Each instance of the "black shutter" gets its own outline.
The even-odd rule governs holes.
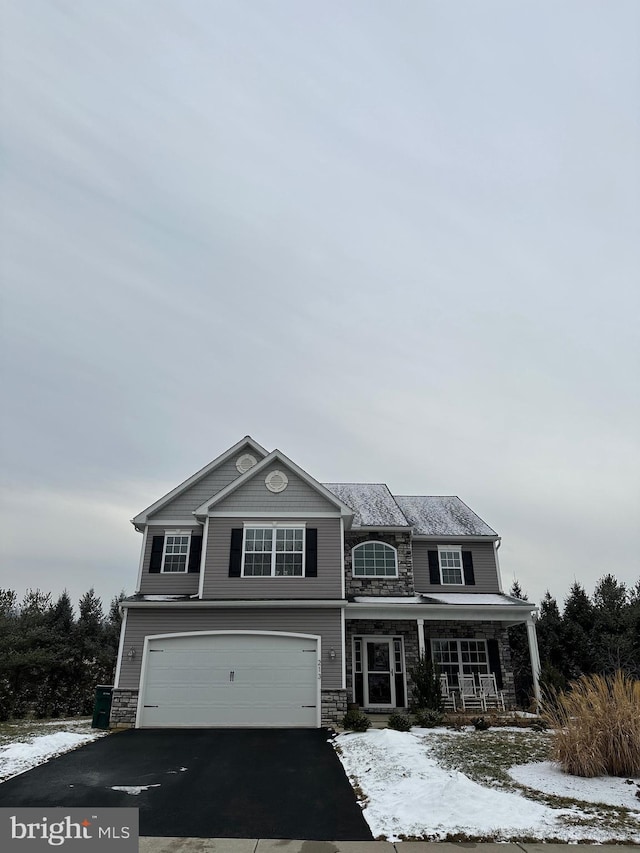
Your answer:
[[[231,541],[229,567],[229,577],[241,577],[242,554],[243,528],[233,528],[231,532]]]
[[[464,574],[464,581],[465,585],[475,585],[475,580],[473,564],[472,552],[468,551],[462,551],[462,559]]]
[[[425,647],[424,656],[426,661],[432,661],[432,653],[431,642],[430,638],[425,637]],[[423,630],[424,632],[424,627]]]
[[[149,568],[149,573],[160,573],[161,569],[165,537],[162,535],[157,536],[153,536]]]
[[[191,536],[191,544],[189,558],[188,573],[200,573],[200,564],[202,548],[202,536]]]
[[[305,544],[305,577],[317,577],[317,528],[306,528]]]
[[[441,585],[438,551],[428,550],[428,559],[430,580],[430,584],[435,585]]]
[[[497,639],[491,639],[487,641],[489,664],[491,672],[495,675],[497,688],[502,690],[503,686],[502,672],[500,662],[499,647]]]

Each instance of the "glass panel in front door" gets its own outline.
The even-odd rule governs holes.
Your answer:
[[[367,682],[367,705],[386,705],[390,706],[394,704],[394,698],[393,681],[391,671],[391,641],[366,641]]]

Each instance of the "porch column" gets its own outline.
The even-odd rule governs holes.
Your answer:
[[[526,622],[529,649],[532,673],[534,694],[537,706],[537,711],[539,712],[541,700],[540,685],[539,686],[540,670],[541,670],[535,623],[532,616],[529,616]]]
[[[416,619],[418,635],[418,641],[419,655],[420,657],[425,656],[426,652],[424,632],[424,619],[419,618]]]

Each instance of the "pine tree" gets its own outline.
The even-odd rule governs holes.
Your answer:
[[[567,683],[564,668],[564,657],[562,631],[562,621],[556,601],[547,590],[541,604],[539,616],[536,624],[541,658],[541,686],[545,689],[565,689]]]
[[[531,705],[533,690],[533,680],[527,631],[524,623],[509,627],[508,631],[514,677],[514,683],[517,703],[519,707],[526,709]],[[527,595],[523,592],[518,580],[514,580],[509,594],[515,598],[527,601]]]
[[[58,717],[77,713],[75,698],[76,688],[74,682],[74,638],[75,618],[69,593],[65,590],[47,614],[45,622],[49,631],[51,650],[51,665],[40,694],[36,712],[39,716]]]
[[[611,574],[606,574],[597,584],[594,593],[594,622],[593,643],[595,651],[595,667],[598,672],[610,674],[620,669],[630,672],[637,666],[637,659],[634,660],[632,652],[632,638],[627,635],[626,613],[629,602],[625,584],[620,582]]]
[[[563,637],[565,649],[565,672],[570,679],[575,679],[584,674],[593,673],[594,663],[593,636],[594,620],[594,608],[586,592],[579,582],[575,581],[566,600],[563,615]]]
[[[95,591],[92,587],[79,601],[79,616],[75,626],[74,672],[76,688],[75,693],[78,713],[87,714],[92,712],[96,686],[101,683],[104,623],[104,618],[101,599],[95,595]]]

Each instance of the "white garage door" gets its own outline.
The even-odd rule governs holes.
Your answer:
[[[320,699],[318,641],[316,637],[256,632],[252,633],[211,633],[176,635],[148,639],[141,685],[141,698],[137,723],[139,727],[316,727],[320,725],[319,705]]]

